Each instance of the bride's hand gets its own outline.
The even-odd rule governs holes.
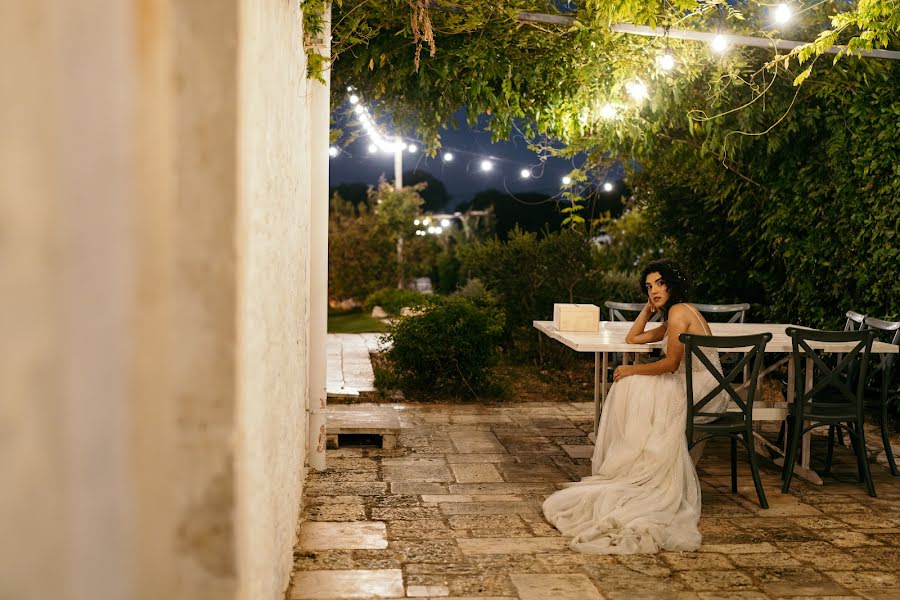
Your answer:
[[[626,377],[630,376],[634,374],[634,365],[620,365],[614,370],[614,374],[613,376],[614,382]]]

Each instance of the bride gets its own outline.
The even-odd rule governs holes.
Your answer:
[[[702,542],[698,527],[701,497],[698,478],[687,449],[685,434],[687,406],[683,360],[684,346],[679,340],[680,333],[711,334],[708,324],[695,308],[686,302],[688,283],[681,269],[672,261],[665,259],[649,263],[642,273],[641,280],[649,299],[625,339],[629,343],[663,342],[665,357],[653,363],[616,367],[614,374],[614,383],[603,407],[592,462],[592,474],[549,496],[542,505],[545,517],[565,535],[571,537],[570,548],[581,552],[611,554],[655,553],[661,550],[697,550]],[[695,360],[694,387],[698,399],[715,386],[715,379]],[[723,394],[706,406],[710,412],[722,412],[728,397]],[[648,320],[659,310],[663,318],[662,326],[647,329]],[[719,368],[718,355],[712,350],[707,356]]]

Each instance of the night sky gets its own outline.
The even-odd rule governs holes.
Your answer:
[[[404,152],[403,173],[413,170],[425,171],[443,182],[451,198],[450,210],[483,190],[493,189],[511,193],[537,192],[552,195],[558,194],[563,188],[561,180],[573,167],[580,166],[584,159],[580,156],[573,159],[549,159],[543,164],[536,154],[528,149],[525,141],[520,134],[514,134],[509,141],[491,144],[489,132],[466,126],[464,111],[456,115],[460,128],[441,131],[443,148],[434,159],[426,157],[420,142],[416,153]],[[393,153],[368,153],[369,139],[363,134],[356,142],[346,147],[336,144],[342,151],[330,161],[330,186],[360,182],[374,186],[382,175],[390,182],[394,179]],[[346,131],[361,130],[354,119],[341,116],[337,118],[337,127]],[[481,161],[486,158],[493,162],[493,169],[487,173],[480,170]],[[454,156],[450,163],[440,159],[443,152],[452,152]],[[521,169],[531,169],[533,176],[525,180],[520,174]],[[381,125],[380,130],[386,135],[396,133]],[[403,136],[407,142],[416,142],[413,137]],[[609,177],[616,179],[622,177],[620,172]]]

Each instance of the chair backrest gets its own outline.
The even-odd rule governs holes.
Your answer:
[[[849,309],[846,313],[846,320],[843,331],[855,331],[863,328],[863,326],[866,316],[857,312]]]
[[[752,411],[759,373],[762,367],[765,347],[772,338],[772,333],[737,336],[712,336],[683,333],[678,337],[685,347],[684,353],[688,410],[686,427],[688,441],[693,439],[694,418],[699,417],[716,417],[720,414],[704,412],[704,408],[723,391],[728,394],[732,401],[740,408],[746,422],[752,422]],[[693,385],[693,360],[698,360],[713,376],[718,384],[701,398],[695,401]],[[718,369],[703,352],[706,348],[727,349],[737,352],[744,352],[743,356],[735,365],[731,366],[728,375]],[[745,398],[741,398],[737,391],[736,386],[744,387],[743,383],[735,381],[748,363],[752,365]]]
[[[857,404],[862,412],[862,399],[872,346],[876,333],[870,329],[851,331],[825,331],[793,327],[789,327],[784,331],[792,340],[792,359],[797,366],[794,370],[795,401],[807,405],[816,397],[824,393],[838,391],[840,401]],[[810,342],[854,344],[851,348],[841,353],[840,358],[833,367],[811,346]],[[813,362],[813,384],[810,390],[805,390],[804,369],[800,368],[801,361],[808,358]]]
[[[744,323],[746,314],[750,308],[750,303],[726,304],[705,304],[691,303],[698,311],[707,315],[720,315],[729,316],[727,322],[732,323]]]
[[[628,316],[622,313],[627,312],[640,313],[646,305],[646,303],[626,303],[622,302],[606,301],[604,304],[609,310],[610,321],[631,321],[635,319]],[[650,322],[660,321],[661,315],[658,310],[650,317]]]
[[[866,317],[864,322],[865,328],[874,331],[877,338],[882,338],[883,342],[889,338],[889,343],[896,345],[900,345],[900,321],[887,321],[871,317]],[[880,360],[875,370],[879,372],[883,380],[882,387],[883,394],[886,395],[891,379],[893,366],[897,356],[898,355],[890,353],[880,354]],[[870,373],[870,379],[874,379],[879,373],[875,372]]]

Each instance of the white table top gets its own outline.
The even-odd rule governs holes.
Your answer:
[[[553,327],[553,321],[534,321],[533,326],[550,337],[579,352],[629,352],[646,353],[661,346],[661,342],[649,344],[628,344],[623,340],[634,322],[608,321],[599,321],[598,332],[578,332],[560,331]],[[748,323],[710,323],[710,328],[713,335],[728,336],[749,335],[767,332],[774,336],[766,347],[766,352],[779,352],[788,353],[792,351],[791,338],[785,334],[785,329],[794,325],[786,324]],[[810,347],[831,352],[848,352],[854,344],[829,343],[810,343]],[[898,353],[899,347],[882,341],[874,341],[872,353]],[[648,328],[656,328],[661,323],[648,323]],[[731,352],[735,349],[723,349],[722,352]]]

